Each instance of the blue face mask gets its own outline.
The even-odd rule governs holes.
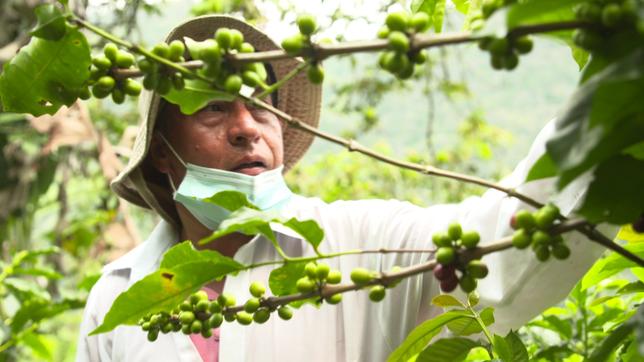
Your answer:
[[[203,200],[221,191],[237,191],[245,194],[252,203],[264,211],[278,211],[288,204],[293,194],[286,184],[282,175],[283,166],[253,176],[217,169],[200,166],[184,162],[166,139],[160,135],[173,154],[182,164],[186,169],[186,174],[177,189],[169,176],[170,183],[174,191],[173,199],[180,203],[202,224],[212,230],[216,230],[221,222],[230,216],[231,212],[214,204]]]

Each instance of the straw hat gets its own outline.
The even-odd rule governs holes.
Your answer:
[[[178,219],[171,190],[167,183],[167,178],[158,172],[146,159],[160,106],[160,98],[156,93],[146,92],[140,98],[141,116],[141,124],[133,148],[131,157],[126,167],[111,183],[112,190],[119,196],[139,206],[154,210],[167,221],[176,224]],[[191,19],[173,29],[166,38],[166,42],[189,37],[198,41],[212,38],[218,28],[224,27],[238,29],[244,36],[245,41],[251,43],[257,51],[280,49],[267,35],[254,27],[240,20],[228,16],[210,15]],[[321,100],[321,86],[310,84],[305,74],[300,73],[279,89],[277,108],[312,126],[318,126]],[[301,158],[313,141],[313,136],[286,126],[283,131],[284,149],[284,169],[288,170]],[[301,62],[299,60],[287,59],[270,62],[276,76],[279,80]]]

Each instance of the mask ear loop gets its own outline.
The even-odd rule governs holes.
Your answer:
[[[168,147],[169,148],[171,152],[182,165],[187,169],[187,165],[186,164],[181,158],[165,137],[161,133],[157,133],[158,135]],[[169,173],[166,173],[167,179],[168,177],[169,182],[174,194],[176,194],[177,190],[175,185]]]

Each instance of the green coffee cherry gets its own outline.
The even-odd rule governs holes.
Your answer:
[[[602,23],[607,27],[613,27],[619,24],[622,17],[621,7],[617,4],[608,4],[603,8],[601,16]]]
[[[235,29],[230,29],[231,39],[231,43],[230,48],[233,49],[239,50],[242,44],[244,39],[243,35],[239,30]]]
[[[310,262],[306,264],[304,270],[305,273],[307,277],[314,280],[317,278],[317,274],[316,273],[317,267],[315,263],[314,262]]]
[[[366,284],[372,281],[374,277],[373,273],[370,271],[364,268],[356,268],[352,270],[351,275],[351,279],[354,283],[359,285]]]
[[[168,77],[160,77],[156,86],[155,91],[160,95],[165,95],[171,91],[172,87],[172,80]]]
[[[207,339],[208,338],[212,337],[213,334],[211,329],[202,329],[201,333],[202,337]]]
[[[298,291],[302,293],[306,293],[310,292],[314,290],[316,286],[315,282],[307,277],[303,277],[299,279],[298,279],[296,283],[296,287]]]
[[[151,326],[150,323],[151,322],[145,322],[141,324],[141,329],[144,331],[149,331]]]
[[[513,53],[512,53],[505,55],[504,64],[504,68],[507,70],[512,70],[516,68],[518,66],[519,60],[517,55]]]
[[[240,90],[243,82],[242,78],[239,75],[235,74],[230,74],[226,79],[224,84],[224,88],[228,93],[235,94],[239,93]]]
[[[251,298],[246,302],[244,306],[244,310],[249,313],[253,313],[259,309],[260,305],[260,300],[257,298]]]
[[[147,73],[153,70],[154,67],[152,62],[146,58],[142,58],[137,61],[137,65],[142,72]]]
[[[523,228],[529,230],[535,227],[536,223],[535,219],[533,214],[526,210],[520,210],[515,214],[514,218],[516,223],[517,228]]]
[[[471,260],[466,267],[468,274],[477,279],[481,279],[486,277],[487,276],[489,271],[487,265],[481,261],[479,260]]]
[[[218,44],[221,49],[226,50],[230,48],[232,44],[233,40],[233,36],[230,29],[226,28],[219,28],[215,33],[214,37]]]
[[[171,78],[173,87],[177,90],[181,90],[185,88],[185,81],[182,74],[178,72],[174,74],[173,74]]]
[[[174,40],[169,44],[168,57],[171,60],[177,62],[175,61],[180,61],[183,56],[185,51],[185,47],[184,43],[179,40]]]
[[[341,272],[337,270],[330,270],[328,275],[326,278],[326,282],[329,284],[338,284],[341,282],[342,276]]]
[[[519,229],[514,233],[512,239],[513,246],[519,249],[524,249],[531,245],[532,240],[530,235],[524,230],[526,229]]]
[[[213,313],[220,313],[222,312],[222,308],[218,301],[214,300],[212,301],[211,301],[208,308],[208,312]]]
[[[188,301],[183,301],[179,306],[179,310],[182,311],[192,311],[192,304]]]
[[[251,295],[257,298],[260,298],[265,294],[266,290],[265,286],[262,283],[258,282],[252,282],[249,288]]]
[[[115,87],[116,82],[114,78],[110,76],[103,76],[98,79],[98,80],[95,85],[95,87],[98,87],[109,92],[110,91]]]
[[[236,320],[236,314],[232,313],[227,313],[223,315],[225,321],[230,322],[232,322]]]
[[[252,53],[256,50],[255,49],[252,44],[245,42],[243,42],[239,48],[239,52],[242,53]]]
[[[301,52],[302,49],[304,48],[305,40],[301,34],[297,34],[297,35],[284,39],[281,44],[283,49],[290,55],[295,55]]]
[[[228,293],[221,293],[216,301],[222,306],[227,307],[231,307],[235,306],[236,302],[236,300],[234,296]]]
[[[407,13],[403,12],[395,12],[388,14],[386,20],[386,24],[390,30],[397,31],[403,31],[403,32],[407,30],[407,25],[409,21],[409,17]]]
[[[544,262],[548,260],[550,256],[550,252],[548,246],[546,245],[539,245],[537,246],[536,246],[534,251],[536,256],[539,261]]]
[[[423,64],[427,59],[427,54],[425,50],[421,50],[419,51],[414,53],[410,55],[410,59],[413,63],[418,64]]]
[[[123,51],[118,51],[116,57],[115,64],[120,68],[129,68],[134,64],[135,60],[134,56],[131,53]]]
[[[117,54],[119,50],[116,44],[112,43],[106,43],[103,49],[104,54],[112,63],[116,63]]]
[[[162,42],[155,45],[152,50],[152,53],[161,57],[166,58],[168,57],[169,52],[169,48],[168,44]]]
[[[97,85],[94,85],[92,88],[92,93],[94,97],[99,99],[107,97],[110,93],[110,90],[105,89]]]
[[[507,38],[494,38],[491,42],[489,46],[489,51],[494,55],[502,55],[507,53],[509,49],[509,44]]]
[[[390,49],[400,53],[408,52],[409,48],[409,40],[406,34],[400,31],[391,31],[388,37],[389,45]]]
[[[339,304],[342,300],[342,294],[338,293],[325,298],[325,301],[329,304],[334,305]]]
[[[543,231],[539,230],[538,230],[533,233],[532,238],[532,242],[536,244],[545,245],[550,243],[551,241],[551,236],[547,233]]]
[[[186,335],[188,335],[192,334],[191,328],[191,324],[187,325],[182,325],[181,330],[182,333]]]
[[[448,226],[448,230],[447,233],[450,238],[455,241],[460,239],[462,235],[462,228],[460,224],[458,223],[453,223]]]
[[[179,314],[179,319],[182,324],[190,324],[195,320],[195,316],[193,312],[189,311],[184,311]]]
[[[79,98],[82,100],[88,100],[90,97],[91,99],[91,94],[90,89],[86,86],[80,89]]]
[[[194,320],[191,325],[190,330],[193,334],[196,334],[201,333],[203,326],[202,322],[199,320]]]
[[[501,70],[505,68],[505,59],[504,55],[497,55],[493,54],[490,59],[491,61],[491,66],[496,70]]]
[[[561,243],[558,243],[552,246],[552,255],[557,259],[562,260],[567,259],[570,255],[571,251],[570,250],[565,244]]]
[[[441,264],[446,265],[451,264],[455,259],[456,257],[456,253],[453,247],[440,247],[436,252],[436,260]]]
[[[157,329],[148,331],[147,338],[150,342],[154,342],[158,338],[159,330],[155,330]]]
[[[467,231],[469,232],[464,232],[461,236],[461,244],[465,247],[469,249],[475,248],[479,242],[480,240],[480,236],[478,232],[474,231]]]
[[[445,233],[444,233],[438,232],[440,233],[435,233],[432,238],[433,243],[437,246],[440,247],[445,247],[452,246],[452,241],[449,236]]]
[[[477,285],[477,281],[471,276],[466,274],[467,275],[464,275],[459,279],[458,283],[461,288],[465,293],[469,293],[475,290]]]
[[[112,99],[115,104],[122,104],[125,100],[125,93],[119,88],[114,88],[112,91]]]
[[[390,31],[388,27],[386,26],[382,26],[378,31],[377,36],[378,38],[383,39],[388,38]]]
[[[299,29],[300,33],[304,35],[309,36],[314,33],[317,29],[317,25],[315,19],[310,15],[302,15],[297,18],[296,22]]]
[[[173,331],[174,329],[174,325],[171,323],[166,323],[161,327],[161,331],[163,334],[167,334]]]
[[[199,300],[195,306],[194,310],[197,312],[205,312],[209,309],[210,305],[210,303],[207,299],[203,300],[204,299],[200,300]]]
[[[262,81],[258,74],[253,71],[248,70],[243,72],[242,73],[241,78],[242,76],[243,83],[251,87],[255,87],[261,84],[263,82]]]
[[[213,329],[218,328],[223,322],[223,315],[220,313],[214,313],[216,314],[212,314],[208,320],[208,326]]]
[[[105,56],[98,56],[100,57],[92,58],[92,64],[97,68],[101,70],[107,70],[112,67],[112,63],[110,59]]]
[[[526,54],[530,52],[533,48],[533,40],[526,36],[517,39],[516,40],[514,46],[518,53],[521,54]]]
[[[329,275],[330,269],[329,265],[327,264],[319,263],[317,266],[316,270],[316,274],[317,278],[321,280],[325,279]]]
[[[292,309],[287,306],[282,306],[277,309],[278,315],[281,319],[285,320],[289,320],[292,318],[293,314]]]
[[[130,78],[126,78],[124,86],[123,89],[126,95],[135,96],[141,95],[140,94],[142,90],[142,85],[136,81]]]
[[[266,309],[263,308],[258,310],[253,314],[253,319],[256,323],[261,324],[265,323],[270,317],[270,311]]]
[[[252,323],[253,319],[253,315],[248,313],[244,311],[241,311],[236,314],[236,319],[240,325],[249,325]]]
[[[417,32],[423,32],[427,30],[429,28],[430,24],[430,19],[428,14],[423,12],[418,12],[413,15],[410,22],[410,26]]]
[[[385,288],[381,285],[378,285],[371,288],[369,294],[369,299],[374,302],[378,302],[383,300],[386,294]]]
[[[310,82],[314,84],[320,84],[323,82],[324,76],[324,71],[321,65],[319,64],[311,64],[307,69],[307,76]]]

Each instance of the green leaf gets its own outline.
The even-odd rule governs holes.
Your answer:
[[[451,295],[447,294],[441,294],[437,296],[436,296],[432,299],[431,303],[437,306],[445,308],[445,307],[449,307],[454,306],[465,308],[465,306],[457,299]]]
[[[67,30],[67,25],[65,19],[65,17],[58,7],[53,4],[41,4],[35,8],[34,12],[35,12],[37,19],[37,23],[35,28],[31,31],[31,35],[41,38],[54,41],[63,38]]]
[[[474,334],[482,332],[482,328],[478,322],[473,316],[465,318],[457,319],[452,321],[447,324],[448,329],[454,334],[458,336],[465,336]],[[480,312],[479,315],[485,326],[491,325],[494,321],[494,309],[490,307],[487,307]]]
[[[39,358],[39,360],[50,361],[54,361],[53,352],[54,342],[48,339],[44,335],[36,334],[35,332],[31,332],[24,335],[20,338],[19,342],[20,342],[31,349],[35,356]]]
[[[416,0],[412,2],[411,8],[413,13],[422,12],[426,13],[430,17],[430,21],[434,29],[437,33],[441,32],[445,13],[446,4],[446,0]]]
[[[235,211],[243,207],[259,210],[259,208],[252,203],[245,194],[237,191],[221,191],[212,196],[203,200],[207,202],[213,203],[229,211]]]
[[[276,238],[270,226],[270,222],[278,220],[278,219],[275,215],[253,209],[246,207],[241,207],[230,215],[230,217],[222,222],[217,230],[206,240],[211,240],[237,232],[247,235],[254,235],[259,234],[263,235],[270,240],[275,242]],[[200,244],[204,243],[203,239]]]
[[[466,15],[468,13],[470,6],[470,1],[468,0],[452,0],[452,2],[457,10],[458,11],[462,14]]]
[[[571,53],[571,54],[578,66],[580,71],[581,71],[588,62],[589,60],[589,53],[585,50],[573,44],[570,45]]]
[[[574,5],[585,0],[533,0],[520,3],[510,7],[507,14],[507,22],[508,28],[512,28],[523,25],[573,20],[574,16],[572,9]]]
[[[481,346],[480,344],[470,339],[459,337],[454,337],[452,338],[444,338],[436,341],[425,348],[417,357],[416,362],[456,362],[463,361],[471,349]]]
[[[563,320],[554,315],[543,316],[543,322],[545,323],[539,324],[534,324],[551,330],[559,334],[563,340],[567,340],[572,338],[572,326],[568,320]]]
[[[177,90],[173,87],[168,94],[162,96],[170,103],[178,105],[182,113],[188,115],[193,114],[203,108],[211,102],[217,100],[230,102],[236,98],[232,95],[220,90],[213,89],[213,86],[201,80],[188,79],[185,83],[185,87],[181,90]]]
[[[388,358],[387,361],[406,361],[417,354],[424,349],[426,345],[430,342],[433,337],[437,335],[446,324],[454,320],[468,316],[469,316],[469,313],[465,311],[449,311],[422,323],[413,330],[410,333],[407,337],[392,353]]]
[[[300,221],[294,218],[292,218],[282,223],[284,226],[288,227],[300,235],[308,242],[317,250],[318,247],[324,238],[324,230],[313,220],[308,220]]]
[[[496,353],[503,362],[507,362],[511,361],[512,355],[512,351],[509,345],[503,337],[499,335],[495,334],[493,337],[493,348]]]
[[[14,314],[10,324],[11,330],[14,334],[23,329],[24,326],[30,321],[35,323],[41,320],[54,317],[59,314],[72,309],[79,309],[85,307],[85,301],[74,299],[65,299],[61,301],[53,303],[51,301],[37,298],[33,298],[23,303],[18,311]]]
[[[632,282],[618,289],[617,293],[621,295],[637,293],[644,292],[644,284],[643,282],[638,280],[639,281]]]
[[[172,268],[162,268],[152,273],[135,283],[126,291],[120,294],[115,300],[100,326],[89,334],[93,335],[108,332],[120,325],[135,325],[139,319],[151,313],[170,310],[178,305],[190,295],[198,290],[205,284],[239,270],[234,266],[227,264],[219,264],[208,261],[198,261],[176,265]]]
[[[591,362],[601,362],[608,361],[610,356],[614,350],[622,344],[626,338],[630,336],[633,330],[633,326],[628,324],[624,324],[611,332],[606,336],[592,352],[586,361]]]
[[[296,281],[304,275],[304,269],[307,262],[288,262],[281,267],[272,270],[269,277],[269,287],[273,295],[280,296],[298,293],[296,286]]]
[[[631,146],[625,149],[623,152],[639,160],[644,160],[644,141],[637,144]]]
[[[548,153],[560,171],[558,186],[562,188],[575,178],[595,165],[608,159],[630,145],[641,142],[641,134],[644,134],[644,105],[637,100],[644,96],[644,51],[637,51],[625,59],[606,68],[580,87],[557,120],[556,132],[546,146]],[[634,101],[635,105],[630,105],[621,110],[617,110],[609,104],[615,103],[616,98]],[[623,104],[620,100],[617,104]]]
[[[644,161],[627,156],[615,156],[599,165],[594,174],[594,179],[590,184],[585,198],[578,212],[593,223],[608,222],[615,224],[621,224],[630,223],[641,215],[644,202]]]
[[[446,8],[446,0],[437,0],[435,9],[434,13],[432,17],[432,21],[435,33],[439,33],[443,31],[442,30],[445,14]]]
[[[544,153],[533,165],[528,174],[525,181],[527,182],[540,179],[556,176],[557,172],[557,167],[548,153]]]
[[[581,281],[581,291],[585,290],[590,287],[596,285],[603,280],[624,270],[636,266],[634,262],[629,260],[614,252],[612,252],[606,257],[596,262],[586,274]],[[644,243],[623,245],[625,249],[637,255],[641,258],[644,257]]]
[[[29,113],[36,116],[44,114],[53,114],[63,105],[69,106],[75,101],[89,76],[90,56],[90,48],[84,35],[78,29],[69,29],[64,37],[57,41],[52,41],[39,38],[32,38],[29,44],[21,49],[18,53],[10,62],[5,64],[4,70],[0,76],[0,100],[6,112]]]
[[[182,264],[199,261],[207,261],[219,265],[225,265],[235,270],[240,270],[244,268],[244,266],[233,259],[222,255],[218,252],[213,250],[196,250],[191,241],[185,241],[175,245],[166,251],[160,264],[160,268],[170,269]]]
[[[528,362],[529,356],[527,350],[525,346],[519,337],[514,331],[510,331],[505,337],[504,339],[509,349],[510,353],[510,358],[504,361],[511,362]]]

